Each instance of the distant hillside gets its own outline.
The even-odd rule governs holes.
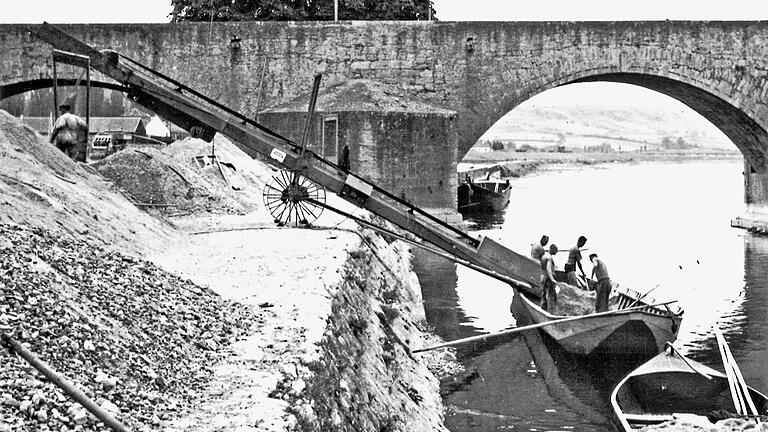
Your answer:
[[[702,147],[736,150],[736,148],[723,133],[703,117],[688,109],[674,110],[653,110],[624,107],[564,106],[530,106],[522,105],[509,113],[495,124],[481,139],[485,141],[500,140],[505,143],[514,143],[518,148],[525,144],[537,147],[544,147],[557,144],[572,148],[580,148],[610,144],[614,150],[634,150],[644,146],[649,149],[661,149],[671,144],[678,143]]]

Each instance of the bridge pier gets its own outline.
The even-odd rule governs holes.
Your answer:
[[[764,169],[758,169],[745,157],[744,166],[744,198],[746,206],[745,213],[737,217],[731,221],[731,226],[733,227],[746,229],[750,231],[768,234],[768,170]]]

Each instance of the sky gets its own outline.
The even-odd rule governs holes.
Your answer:
[[[768,20],[768,0],[731,0],[727,1],[695,0],[645,0],[641,1],[585,0],[434,0],[436,16],[443,21],[530,21],[641,20]],[[170,0],[132,0],[128,2],[113,0],[5,0],[0,19],[0,23],[38,23],[45,21],[56,23],[138,23],[167,22],[171,9]]]

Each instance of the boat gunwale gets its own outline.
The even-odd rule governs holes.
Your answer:
[[[591,315],[595,315],[596,313],[581,315],[554,315],[543,309],[537,305],[525,294],[518,291],[519,294],[526,305],[526,308],[532,308],[538,313],[544,316],[549,321],[557,321],[577,316],[582,316],[584,320],[598,318],[608,318],[613,316],[611,315],[606,315],[595,317],[590,317]],[[671,319],[680,322],[684,311],[680,310],[680,312],[676,314],[665,311],[641,301],[638,306],[646,305],[650,308],[655,309],[658,313],[649,312],[643,309],[637,309],[636,311],[624,313],[627,315],[639,314],[664,319]],[[619,312],[624,309],[616,309],[615,312]]]
[[[697,374],[697,371],[705,373],[719,379],[728,379],[723,373],[709,366],[683,356],[678,353],[670,353],[671,344],[667,342],[667,347],[661,352],[626,375],[614,388],[611,393],[610,401],[614,416],[618,421],[625,432],[631,432],[637,430],[632,427],[627,419],[627,414],[620,408],[617,397],[619,392],[627,383],[631,378],[646,375],[672,373],[684,373]],[[672,355],[676,357],[678,362],[685,363],[678,357],[684,357],[686,361],[691,363],[696,369],[695,371],[688,365],[679,369],[671,370],[652,365],[663,355]],[[747,386],[751,393],[758,395],[764,399],[764,405],[768,403],[768,397],[761,392],[750,386]],[[650,425],[663,423],[663,420],[657,422],[647,423],[646,426]],[[680,413],[668,413],[664,415],[672,416]],[[661,414],[652,414],[654,415],[661,416]]]

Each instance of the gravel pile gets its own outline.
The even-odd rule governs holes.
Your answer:
[[[229,196],[221,185],[212,184],[199,172],[190,168],[186,164],[173,157],[155,149],[128,149],[116,153],[93,164],[94,168],[102,175],[111,180],[127,194],[135,203],[147,210],[154,209],[166,214],[189,213],[246,213],[248,209]]]
[[[156,210],[167,215],[180,215],[205,213],[222,214],[245,214],[255,211],[262,203],[262,191],[272,172],[267,165],[250,157],[225,137],[217,134],[212,144],[196,138],[188,138],[173,143],[161,150],[153,149],[129,149],[121,151],[93,164],[94,168],[105,177],[113,181],[134,201],[146,210]],[[216,158],[214,164],[208,156],[213,154]],[[196,157],[206,165],[201,167]]]
[[[12,223],[43,228],[64,236],[77,237],[89,237],[97,243],[131,253],[140,253],[156,250],[156,246],[165,244],[175,236],[169,226],[152,217],[128,202],[125,197],[112,183],[105,180],[86,165],[75,163],[31,129],[9,114],[0,109],[0,200],[0,223]]]
[[[249,308],[222,299],[210,291],[161,270],[151,263],[108,250],[86,241],[55,236],[42,229],[0,224],[0,331],[9,333],[84,391],[90,397],[133,430],[160,430],[165,421],[189,409],[195,401],[199,390],[210,378],[212,367],[225,355],[224,348],[240,335],[247,333],[253,316]],[[22,360],[0,347],[0,431],[28,431],[105,430],[103,426]]]

